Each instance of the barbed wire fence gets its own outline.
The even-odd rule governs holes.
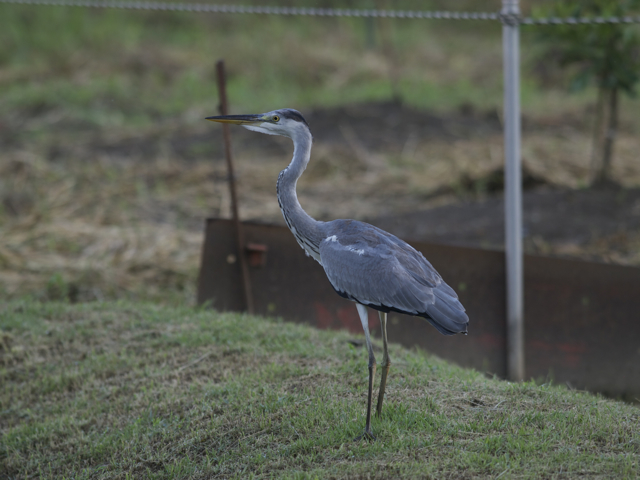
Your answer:
[[[379,18],[481,21],[499,21],[502,25],[503,35],[504,85],[505,203],[505,262],[507,345],[507,373],[509,379],[519,381],[525,379],[524,346],[524,286],[522,228],[521,118],[520,109],[520,81],[519,70],[520,60],[519,31],[521,26],[620,24],[640,24],[640,16],[606,17],[551,17],[541,18],[520,16],[519,0],[502,0],[502,10],[498,12],[473,12],[352,9],[225,5],[198,3],[155,2],[145,1],[79,0],[0,0],[0,4],[93,8],[226,14],[243,14],[297,16]]]
[[[455,20],[477,20],[500,21],[504,23],[524,25],[576,25],[599,24],[629,24],[640,23],[640,16],[608,17],[548,17],[544,18],[526,17],[498,12],[418,11],[402,10],[352,9],[262,6],[221,5],[202,3],[191,3],[127,1],[73,0],[0,0],[0,3],[9,4],[48,6],[140,10],[193,12],[202,13],[275,15],[293,16],[348,17],[373,18],[420,19]]]

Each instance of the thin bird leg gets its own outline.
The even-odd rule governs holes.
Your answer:
[[[382,372],[377,403],[376,414],[379,418],[381,414],[382,406],[385,392],[387,377],[391,363],[389,358],[388,351],[387,328],[387,313],[385,312],[378,311],[381,324],[382,337],[383,341],[383,359],[381,364]]]
[[[368,399],[365,432],[354,440],[357,441],[362,439],[375,440],[375,436],[372,434],[371,427],[372,398],[373,392],[373,385],[376,369],[376,363],[370,336],[368,324],[368,314],[367,307],[356,302],[356,306],[360,317],[364,332],[369,357],[368,364],[369,374]]]

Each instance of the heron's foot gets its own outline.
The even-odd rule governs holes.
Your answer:
[[[375,441],[376,439],[371,430],[370,427],[366,427],[364,433],[354,439],[354,442],[364,440],[371,441]]]

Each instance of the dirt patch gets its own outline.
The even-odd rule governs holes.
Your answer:
[[[523,232],[526,250],[531,253],[541,253],[633,264],[639,260],[635,246],[640,238],[640,189],[577,190],[561,190],[545,188],[523,193]],[[468,201],[426,210],[374,218],[371,222],[403,238],[473,247],[504,248],[504,199],[502,195],[480,201]]]
[[[502,127],[496,111],[477,111],[470,105],[466,105],[457,110],[444,115],[415,109],[397,102],[382,102],[347,106],[330,109],[313,110],[306,116],[317,142],[332,144],[342,144],[349,143],[349,130],[360,140],[365,148],[378,150],[391,151],[401,149],[409,143],[419,140],[453,142],[458,140],[493,135],[501,132]]]

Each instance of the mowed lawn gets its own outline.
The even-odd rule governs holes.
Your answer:
[[[10,301],[0,306],[0,478],[489,478],[638,478],[640,450],[640,408],[560,386],[506,382],[448,364],[423,352],[392,345],[390,351],[393,363],[383,417],[373,421],[377,442],[353,442],[364,426],[367,381],[366,352],[349,333],[324,331],[270,319],[191,308],[117,302],[75,304]]]

